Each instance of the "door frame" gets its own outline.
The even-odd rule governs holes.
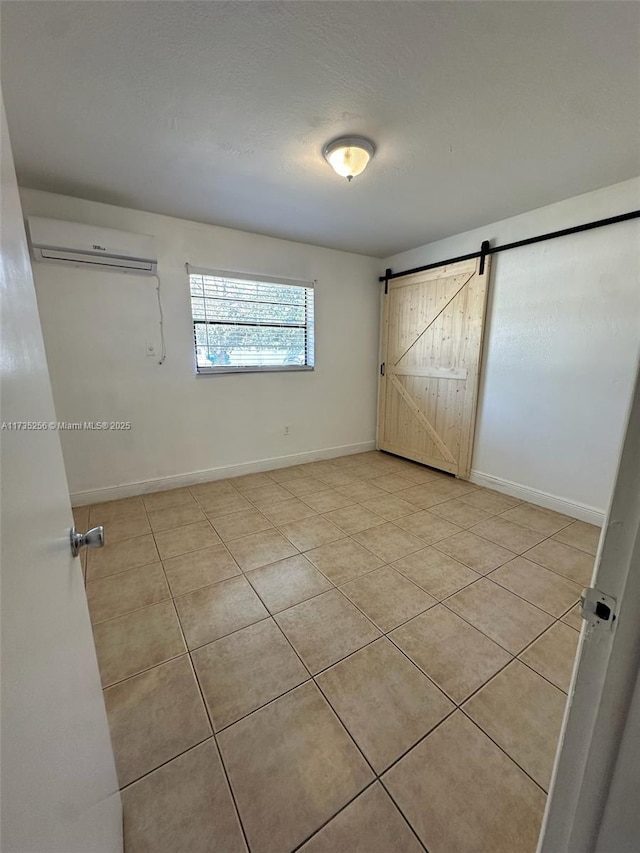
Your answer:
[[[628,417],[626,435],[622,444],[616,480],[596,558],[592,585],[617,600],[617,616],[612,629],[601,632],[583,624],[544,817],[537,849],[538,853],[594,853],[598,848],[598,839],[608,801],[612,794],[611,783],[620,746],[624,736],[640,665],[640,622],[637,605],[640,600],[640,368],[639,364]],[[602,850],[623,849],[606,843]],[[626,849],[638,849],[640,839],[636,839],[635,847]]]
[[[478,407],[480,382],[484,351],[484,340],[487,321],[487,310],[491,270],[491,255],[485,257],[450,263],[426,271],[400,276],[386,283],[381,289],[381,305],[378,388],[376,432],[376,450],[383,450],[381,434],[386,408],[386,369],[383,374],[383,363],[386,367],[388,356],[389,311],[390,300],[386,298],[393,288],[408,286],[415,283],[431,281],[442,277],[459,275],[467,271],[473,271],[472,274],[485,279],[485,287],[482,306],[482,326],[480,330],[478,359],[475,372],[467,374],[467,382],[472,381],[473,387],[467,404],[470,408],[468,443],[461,455],[461,471],[454,471],[460,466],[448,464],[445,460],[437,468],[452,474],[461,479],[468,479],[471,472]],[[411,460],[433,467],[427,459],[413,456]]]

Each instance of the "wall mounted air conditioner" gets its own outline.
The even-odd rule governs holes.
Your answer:
[[[136,234],[83,224],[30,216],[27,221],[33,260],[69,264],[80,267],[146,275],[156,275],[157,265],[156,241],[154,237]]]

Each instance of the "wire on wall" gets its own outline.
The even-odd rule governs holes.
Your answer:
[[[166,349],[164,331],[164,320],[161,296],[161,280],[159,274],[155,273],[155,277],[157,281],[157,285],[156,289],[159,313],[159,323],[160,331],[161,351],[160,358],[157,364],[162,365],[166,359]]]

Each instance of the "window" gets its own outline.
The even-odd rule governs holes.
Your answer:
[[[312,283],[260,278],[237,273],[196,269],[188,266],[191,300],[197,373],[204,373],[298,370],[314,369],[314,289]]]

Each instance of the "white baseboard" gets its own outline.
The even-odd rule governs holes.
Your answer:
[[[375,441],[360,443],[317,450],[259,460],[211,469],[170,476],[157,479],[135,482],[114,486],[71,493],[71,504],[75,507],[177,488],[215,480],[224,479],[317,461],[365,452],[375,449]]]
[[[529,487],[483,473],[478,471],[472,470],[469,477],[470,482],[543,507],[601,527],[604,522],[605,513],[601,510],[591,506],[569,500]]]

